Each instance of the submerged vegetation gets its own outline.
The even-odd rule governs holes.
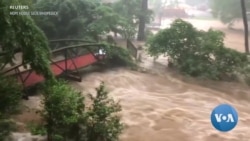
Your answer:
[[[169,57],[170,64],[177,68],[182,72],[191,76],[198,77],[204,77],[210,79],[216,80],[231,79],[235,78],[235,75],[239,73],[243,74],[242,69],[249,65],[249,61],[246,54],[238,52],[234,50],[225,47],[224,42],[224,34],[219,31],[211,29],[207,31],[203,31],[195,29],[191,24],[180,19],[177,19],[172,23],[170,28],[165,29],[161,31],[151,38],[148,42],[148,51],[151,55],[156,57],[164,54]],[[245,71],[244,74],[249,73]]]
[[[106,62],[108,65],[115,66],[125,66],[133,68],[137,66],[130,53],[128,50],[122,47],[107,44],[105,50],[106,48],[107,56]]]

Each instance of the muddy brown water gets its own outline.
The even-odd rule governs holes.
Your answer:
[[[250,103],[246,95],[250,94],[249,88],[232,84],[225,85],[221,83],[214,85],[209,81],[210,85],[218,88],[218,90],[191,83],[191,81],[187,82],[180,80],[180,75],[172,73],[162,73],[161,71],[166,71],[164,66],[165,58],[159,59],[158,63],[164,65],[160,66],[153,62],[153,59],[144,59],[142,65],[146,68],[151,68],[151,73],[144,73],[123,69],[110,70],[105,72],[94,72],[84,77],[82,83],[74,83],[74,85],[87,91],[94,93],[94,88],[98,86],[103,81],[105,82],[110,94],[116,101],[120,101],[123,109],[121,113],[123,122],[127,126],[121,137],[121,141],[212,141],[250,141]],[[221,133],[213,128],[210,122],[210,115],[213,108],[222,103],[227,103],[233,105],[238,110],[239,118],[238,126],[232,131],[228,133]],[[231,93],[226,93],[225,89],[229,90]]]
[[[122,109],[121,115],[122,121],[126,126],[125,130],[120,137],[120,141],[212,141],[249,141],[250,134],[250,104],[247,98],[235,97],[228,93],[223,92],[181,81],[174,76],[166,74],[167,75],[152,74],[137,72],[120,68],[122,69],[111,70],[104,72],[95,72],[89,74],[83,78],[83,82],[79,83],[74,82],[71,84],[85,92],[95,93],[94,87],[99,86],[100,82],[104,80],[111,97],[120,102]],[[238,110],[239,118],[239,122],[235,129],[228,133],[221,133],[213,128],[210,122],[210,118],[211,110],[220,103],[228,103],[234,106]],[[240,95],[242,93],[250,94],[249,89],[241,87],[237,89],[233,86],[227,88],[233,93]],[[25,113],[18,118],[24,122],[28,122],[38,118],[38,117],[28,113]],[[34,97],[29,102],[28,106],[33,107],[39,103],[39,99]],[[35,103],[31,103],[33,99]]]
[[[164,65],[157,65],[157,63],[153,63],[153,59],[148,57],[148,60],[144,58],[143,67],[150,69],[148,73],[144,73],[123,68],[111,70],[107,70],[102,72],[93,72],[83,76],[83,80],[81,83],[73,82],[71,84],[78,89],[83,91],[85,93],[87,92],[94,93],[96,88],[103,81],[106,85],[111,97],[120,102],[122,109],[121,114],[122,122],[127,126],[120,137],[120,141],[212,141],[250,141],[250,96],[249,98],[250,92],[248,87],[239,84],[219,82],[215,83],[209,81],[206,87],[206,83],[202,86],[189,80],[183,81],[183,76],[167,71],[165,66],[166,58],[158,58],[158,63]],[[232,105],[238,110],[239,118],[238,124],[234,130],[228,133],[221,133],[214,129],[210,122],[210,115],[213,108],[222,103],[227,103]],[[19,122],[27,123],[33,120],[37,120],[37,117],[31,114],[24,113],[16,118]],[[25,105],[31,108],[34,107],[39,107],[40,97],[31,97],[29,101],[24,101]]]
[[[143,54],[143,63],[140,65],[148,69],[149,73],[138,72],[123,68],[101,72],[94,72],[84,76],[82,83],[72,82],[73,86],[83,91],[93,93],[95,92],[95,87],[99,86],[100,82],[105,82],[107,88],[110,92],[110,96],[121,103],[122,108],[121,114],[122,122],[127,126],[120,137],[120,141],[250,141],[250,89],[243,85],[235,83],[225,82],[200,81],[193,79],[190,80],[185,77],[167,70],[166,65],[167,60],[163,57],[159,58],[156,63],[153,63],[153,59],[145,54]],[[219,132],[212,127],[210,120],[210,115],[213,108],[222,103],[229,103],[237,109],[239,116],[239,122],[235,129],[228,133],[223,133]],[[38,107],[40,98],[37,96],[31,97],[29,101],[23,101],[29,107]],[[20,122],[26,123],[32,120],[24,116],[32,116],[32,114],[25,113],[15,118]]]

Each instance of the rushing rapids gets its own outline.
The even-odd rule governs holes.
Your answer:
[[[233,84],[226,84],[222,83],[219,86],[213,85],[222,91],[217,90],[181,81],[182,80],[176,78],[175,74],[166,72],[166,68],[161,64],[167,61],[163,58],[158,60],[158,65],[150,58],[144,56],[144,61],[143,66],[150,69],[151,73],[145,73],[137,72],[125,69],[119,69],[102,72],[95,72],[85,76],[82,83],[75,83],[73,85],[93,93],[94,93],[94,88],[98,86],[102,80],[105,82],[113,98],[121,103],[123,110],[121,114],[122,119],[126,126],[125,130],[121,137],[121,141],[212,141],[248,141],[250,137],[249,130],[250,132],[250,112],[248,98],[246,95],[250,93],[249,89],[244,87],[233,87]],[[220,133],[212,127],[210,120],[210,115],[213,108],[222,103],[227,103],[235,106],[239,114],[239,122],[237,127],[229,133]],[[222,87],[232,92],[230,93],[223,92]]]

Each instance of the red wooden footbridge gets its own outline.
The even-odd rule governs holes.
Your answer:
[[[52,47],[51,56],[52,56],[50,60],[51,62],[51,69],[54,75],[56,76],[60,76],[62,75],[75,80],[80,81],[81,81],[81,76],[79,72],[79,69],[96,63],[102,61],[105,57],[104,48],[103,44],[101,44],[80,40],[55,40],[50,42],[50,46],[54,46]],[[10,75],[16,77],[18,81],[22,84],[24,88],[27,88],[33,86],[38,83],[44,81],[44,78],[31,69],[27,69],[22,71],[21,72],[20,67],[24,66],[24,64],[20,64],[9,68],[3,72],[1,73],[8,75]],[[64,59],[58,60],[52,59],[57,57],[60,57]],[[73,45],[75,43],[79,43],[81,44]]]

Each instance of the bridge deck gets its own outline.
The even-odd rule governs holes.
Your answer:
[[[97,59],[93,56],[94,55],[90,53],[85,55],[75,57],[71,59],[63,60],[56,62],[51,64],[51,69],[54,75],[57,76],[61,74],[66,70],[74,71],[74,70],[85,67],[94,63],[97,62]],[[27,70],[20,73],[20,75],[22,77],[18,77],[18,81],[21,83],[22,83],[22,79],[24,79],[24,86],[27,87],[34,85],[40,82],[44,81],[44,78],[41,76],[35,73],[35,71],[31,70]],[[33,72],[30,72],[31,71]]]
[[[15,59],[13,60],[14,64],[12,67],[11,64],[7,64],[1,71],[2,72],[4,72],[11,69],[12,68],[21,64],[22,64],[22,53],[19,53],[15,55]],[[50,59],[54,62],[58,62],[66,59],[65,58],[62,54],[61,56],[54,56]],[[32,69],[29,67],[31,66],[27,64],[27,68],[26,69],[23,65],[19,67],[19,71],[22,72]],[[8,75],[12,75],[16,73],[13,69],[12,71],[11,71],[5,74]]]

